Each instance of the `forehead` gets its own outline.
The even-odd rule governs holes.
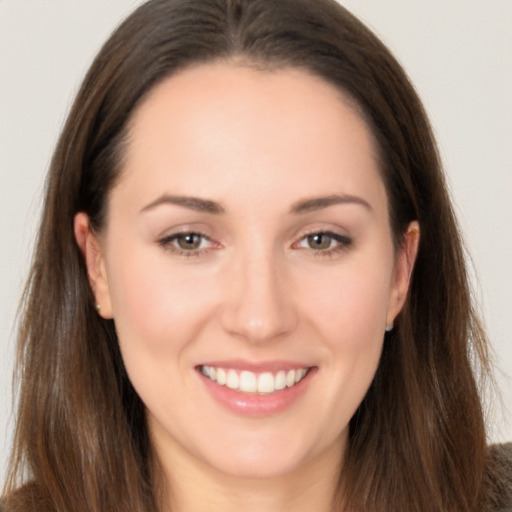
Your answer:
[[[298,68],[264,71],[223,62],[195,66],[168,78],[154,88],[132,115],[121,183],[128,182],[149,202],[153,196],[165,193],[198,195],[219,200],[233,199],[232,191],[236,189],[242,200],[269,198],[275,190],[281,190],[280,199],[293,202],[299,194],[360,193],[366,188],[370,194],[381,194],[383,185],[379,174],[374,141],[369,129],[349,100],[333,85]]]

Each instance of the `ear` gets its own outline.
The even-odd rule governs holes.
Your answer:
[[[390,297],[388,307],[387,322],[387,326],[392,326],[395,319],[403,307],[405,302],[410,284],[412,274],[418,251],[420,238],[420,231],[418,221],[412,221],[409,225],[403,237],[402,243],[397,254]]]
[[[74,232],[76,240],[85,260],[89,281],[95,297],[97,310],[99,315],[106,319],[111,319],[113,315],[106,269],[102,247],[99,238],[91,229],[89,218],[86,213],[80,212],[74,217]]]

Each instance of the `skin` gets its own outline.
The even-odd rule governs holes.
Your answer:
[[[349,420],[364,397],[378,366],[386,325],[391,324],[404,304],[420,233],[416,223],[410,224],[399,252],[394,249],[389,223],[386,191],[378,169],[372,137],[365,123],[337,89],[320,79],[295,68],[268,72],[226,62],[191,67],[158,85],[134,113],[121,177],[109,196],[107,223],[101,234],[92,233],[84,212],[75,217],[75,235],[86,259],[91,284],[103,317],[115,319],[123,358],[132,383],[146,405],[151,438],[178,511],[217,510],[330,510],[347,440]],[[225,409],[208,393],[196,365],[210,361],[230,361],[234,358],[252,362],[287,361],[314,368],[304,393],[285,410],[254,418]],[[163,196],[199,198],[215,202],[219,214],[161,201]],[[197,249],[180,249],[177,233],[202,233]],[[303,201],[335,195],[351,200],[333,204],[311,203],[297,207]]]

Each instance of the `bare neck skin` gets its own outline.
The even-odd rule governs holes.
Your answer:
[[[260,478],[234,476],[222,473],[216,469],[199,461],[186,452],[173,450],[172,458],[165,459],[165,453],[161,462],[163,473],[163,489],[159,509],[166,512],[205,512],[238,512],[242,510],[246,512],[331,512],[339,478],[339,469],[344,443],[340,442],[337,447],[338,451],[331,450],[320,454],[289,474]]]

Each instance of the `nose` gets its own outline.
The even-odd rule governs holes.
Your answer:
[[[292,332],[296,327],[298,319],[292,288],[286,277],[286,273],[275,257],[260,252],[251,254],[241,255],[234,261],[228,276],[226,297],[221,314],[221,321],[224,329],[231,334],[243,338],[252,343],[260,343],[281,338]]]

